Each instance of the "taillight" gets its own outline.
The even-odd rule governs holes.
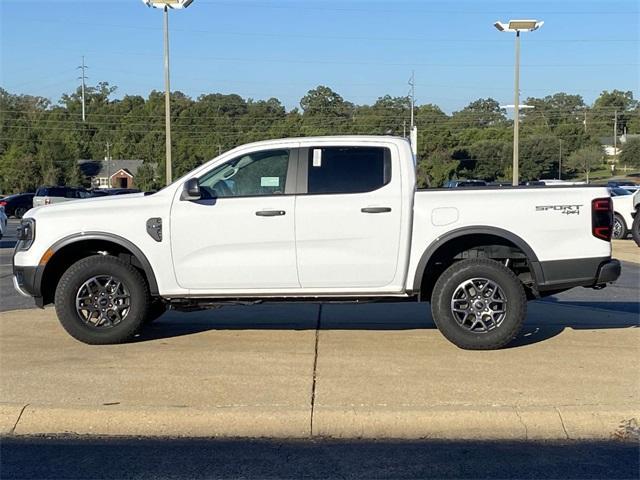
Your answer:
[[[0,201],[0,207],[4,207],[8,204],[7,203],[6,201]]]
[[[592,201],[592,233],[595,237],[606,241],[610,241],[613,227],[613,205],[610,197],[598,198]]]

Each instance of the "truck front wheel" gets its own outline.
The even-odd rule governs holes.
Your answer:
[[[89,344],[112,344],[126,342],[141,328],[146,317],[151,299],[146,281],[133,266],[115,257],[106,255],[94,255],[80,260],[72,265],[61,277],[55,293],[55,306],[57,315],[64,329],[77,340]]]
[[[501,348],[513,340],[519,332],[526,316],[526,296],[523,286],[513,272],[498,262],[490,259],[467,259],[455,263],[442,273],[435,285],[431,301],[431,306],[433,318],[440,332],[450,341],[462,349],[477,350],[489,350]]]

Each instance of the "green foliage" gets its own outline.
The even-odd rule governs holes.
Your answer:
[[[441,150],[433,153],[427,158],[418,162],[416,175],[419,188],[433,188],[442,186],[453,177],[459,165],[458,161],[453,159],[449,153]]]
[[[146,98],[133,94],[114,99],[115,87],[103,82],[86,88],[87,120],[82,122],[80,89],[62,96],[57,105],[42,97],[12,94],[0,88],[0,192],[7,193],[33,189],[40,185],[61,183],[75,185],[85,182],[77,168],[77,159],[103,159],[106,155],[106,144],[110,143],[110,156],[115,159],[139,159],[145,161],[135,180],[141,189],[155,189],[165,184],[165,149],[164,94],[153,90]],[[273,138],[319,135],[354,134],[409,135],[410,101],[408,97],[381,96],[372,105],[355,105],[327,86],[311,89],[300,101],[300,107],[288,111],[276,97],[265,100],[246,99],[234,94],[207,93],[194,99],[180,92],[171,92],[173,174],[176,178],[219,154],[243,143]],[[495,99],[488,98],[475,101],[449,116],[434,104],[416,106],[415,119],[418,129],[418,177],[421,186],[439,186],[454,176],[490,180],[511,180],[513,124]],[[525,102],[536,108],[523,110],[520,137],[520,172],[522,180],[556,177],[560,154],[565,162],[572,153],[590,146],[599,147],[598,137],[612,135],[614,112],[618,110],[619,132],[640,133],[640,107],[631,92],[604,91],[590,108],[580,96],[560,92],[541,98],[528,98]],[[633,143],[629,143],[621,155],[629,165],[638,165]]]
[[[640,167],[640,138],[631,138],[624,144],[618,160],[620,164],[625,165],[631,166]]]
[[[571,154],[565,163],[566,168],[570,171],[578,172],[585,175],[587,182],[589,181],[589,176],[590,172],[603,166],[604,153],[601,147],[588,146],[580,149]]]

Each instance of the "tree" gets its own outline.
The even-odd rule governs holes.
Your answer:
[[[319,86],[315,89],[309,90],[307,94],[300,100],[300,105],[303,110],[303,121],[302,130],[305,135],[317,135],[330,134],[349,133],[350,127],[350,123],[354,110],[353,104],[344,100],[340,95],[329,88],[324,86]]]
[[[571,154],[565,163],[568,170],[585,174],[587,183],[589,182],[589,176],[591,171],[603,165],[603,159],[604,157],[602,149],[599,147],[589,146],[591,147],[585,147],[578,150]]]
[[[631,166],[640,167],[640,138],[632,138],[627,140],[623,147],[619,157],[619,163]]]
[[[519,179],[525,181],[546,178],[556,178],[559,159],[559,139],[552,135],[533,135],[535,136],[521,138],[519,148]],[[505,146],[504,152],[506,163],[512,163],[513,150],[512,143]]]
[[[440,150],[431,154],[427,159],[418,162],[417,169],[417,180],[419,188],[432,188],[441,186],[453,177],[458,167],[459,163],[457,160],[453,160],[451,156],[448,152]]]
[[[500,126],[506,124],[506,120],[505,110],[501,108],[499,102],[491,98],[481,99],[472,102],[460,111],[453,114],[452,121],[459,128],[477,127]]]
[[[615,123],[616,113],[617,113],[617,135],[623,133],[627,127],[632,117],[632,111],[638,107],[638,102],[634,99],[632,91],[626,91],[615,90],[611,91],[603,91],[599,97],[595,100],[588,123],[596,134],[610,136]]]
[[[504,154],[507,147],[507,143],[502,141],[494,140],[483,140],[473,144],[467,149],[469,156],[475,163],[473,170],[473,177],[479,179],[493,181],[503,176],[509,161]]]

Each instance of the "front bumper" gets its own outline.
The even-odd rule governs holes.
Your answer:
[[[24,266],[19,266],[13,265],[13,282],[15,290],[22,295],[28,297],[33,297],[36,303],[39,307],[43,307],[43,301],[41,293],[41,271],[38,267]]]

